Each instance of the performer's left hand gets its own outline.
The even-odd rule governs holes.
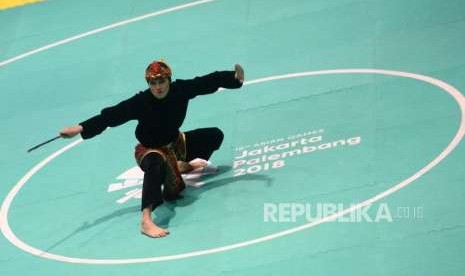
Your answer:
[[[235,78],[241,83],[243,83],[244,79],[244,71],[241,65],[240,64],[236,64],[235,67]]]

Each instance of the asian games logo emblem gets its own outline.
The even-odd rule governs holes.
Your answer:
[[[116,200],[116,203],[121,204],[127,203],[128,201],[136,199],[141,199],[142,195],[142,185],[144,176],[144,172],[137,166],[135,166],[127,170],[118,176],[116,177],[116,181],[108,185],[107,190],[108,193],[122,193],[122,196]],[[208,161],[205,167],[196,169],[186,174],[181,174],[187,186],[198,188],[202,187],[205,183],[202,179],[202,176],[216,173],[218,170],[218,168],[212,165],[210,161]]]

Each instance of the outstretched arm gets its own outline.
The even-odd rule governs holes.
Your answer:
[[[141,103],[142,97],[140,93],[114,106],[104,108],[99,114],[80,123],[78,125],[66,127],[59,132],[60,136],[64,138],[71,138],[81,133],[82,139],[89,139],[103,132],[108,127],[116,127],[130,120],[137,119],[137,114]]]
[[[236,64],[233,71],[218,71],[202,76],[198,77],[188,80],[178,80],[175,82],[179,89],[181,94],[191,99],[199,95],[210,94],[216,92],[219,88],[234,89],[239,88],[242,86],[244,79],[244,71],[241,65]]]

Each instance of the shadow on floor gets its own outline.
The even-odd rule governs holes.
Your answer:
[[[155,210],[155,223],[161,227],[168,228],[171,220],[176,216],[176,208],[188,206],[197,200],[205,192],[241,181],[261,181],[266,182],[267,186],[271,186],[273,179],[267,175],[253,174],[241,175],[243,176],[219,178],[233,169],[229,166],[218,166],[218,173],[202,176],[201,180],[207,182],[206,184],[199,188],[186,187],[186,189],[179,198],[173,201],[167,202]],[[50,251],[62,244],[74,236],[84,231],[122,216],[132,213],[140,213],[140,206],[136,205],[120,209],[91,222],[86,221],[79,227],[69,234],[45,249],[46,253]],[[216,179],[209,182],[208,180],[214,178]]]

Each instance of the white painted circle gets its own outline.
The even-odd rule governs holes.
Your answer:
[[[54,153],[38,164],[25,175],[12,189],[3,203],[0,215],[0,222],[2,232],[9,241],[19,248],[27,252],[40,257],[63,262],[86,264],[128,264],[135,263],[156,262],[181,259],[227,251],[256,244],[292,234],[341,217],[371,204],[396,192],[410,184],[440,163],[448,155],[452,152],[462,139],[465,133],[465,98],[457,89],[446,83],[428,76],[405,72],[375,69],[338,69],[336,70],[312,71],[297,73],[274,76],[253,80],[245,83],[247,85],[277,80],[308,76],[343,74],[376,74],[416,79],[433,85],[440,88],[453,97],[460,107],[461,113],[461,119],[459,129],[454,137],[445,149],[428,164],[411,176],[401,182],[382,192],[351,207],[309,223],[261,237],[225,246],[218,247],[178,254],[143,258],[121,259],[102,259],[76,258],[53,254],[42,251],[27,244],[20,240],[11,230],[8,223],[8,211],[15,196],[30,178],[48,163],[61,154],[82,142],[82,139],[77,140]]]
[[[426,76],[405,72],[371,69],[341,69],[337,70],[313,71],[268,77],[246,82],[247,85],[281,79],[318,75],[341,74],[378,74],[411,78],[426,82],[441,88],[452,96],[457,102],[461,110],[461,119],[460,126],[455,136],[446,148],[432,161],[413,175],[385,191],[354,206],[319,220],[286,230],[254,239],[221,247],[172,255],[132,259],[98,259],[76,258],[52,254],[33,247],[20,240],[12,231],[8,223],[8,211],[15,196],[31,177],[56,157],[82,142],[82,139],[77,140],[57,151],[36,165],[22,177],[9,193],[3,203],[0,212],[0,223],[1,231],[8,240],[20,249],[37,256],[49,259],[65,262],[87,264],[122,264],[152,262],[180,259],[226,251],[259,243],[295,233],[335,219],[371,204],[407,186],[433,168],[455,149],[465,134],[465,99],[459,91],[448,84],[436,79]],[[201,0],[173,7],[119,22],[59,41],[25,53],[1,62],[0,67],[17,61],[38,53],[105,31],[149,18],[191,7],[211,2],[217,0]]]
[[[39,53],[71,42],[109,30],[126,25],[140,21],[150,18],[159,16],[165,14],[189,8],[211,2],[218,1],[216,0],[199,0],[201,1],[196,1],[157,11],[147,14],[133,18],[125,20],[109,25],[99,28],[68,38],[52,43],[28,52],[19,55],[6,60],[0,62],[0,67],[4,66],[17,61],[25,58]]]

